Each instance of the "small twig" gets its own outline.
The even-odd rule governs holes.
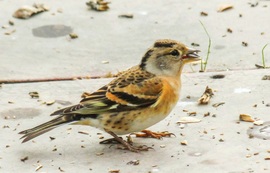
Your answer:
[[[208,61],[209,56],[211,47],[211,39],[209,34],[203,23],[199,20],[199,21],[204,29],[204,30],[208,37],[208,48],[207,52],[206,61],[204,63],[204,68],[203,65],[203,60],[201,60],[201,71],[203,71],[203,73],[206,69],[206,68]]]
[[[8,84],[21,83],[28,83],[43,82],[60,81],[69,81],[79,79],[77,80],[86,79],[93,79],[100,78],[102,77],[94,76],[91,77],[87,76],[75,76],[73,77],[67,77],[51,78],[43,78],[27,79],[14,79],[0,80],[0,83]]]

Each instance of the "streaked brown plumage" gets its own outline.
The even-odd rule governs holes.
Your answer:
[[[119,76],[106,85],[82,100],[79,104],[56,111],[50,115],[59,115],[55,119],[28,130],[25,130],[19,133],[24,134],[23,138],[23,142],[28,141],[63,124],[76,124],[93,126],[104,130],[110,134],[118,141],[132,151],[138,151],[142,149],[131,145],[117,136],[143,130],[155,124],[165,118],[170,112],[178,101],[181,84],[180,76],[185,63],[199,60],[196,50],[189,49],[181,43],[173,40],[157,40],[153,47],[148,50],[143,57],[140,64],[125,71]]]

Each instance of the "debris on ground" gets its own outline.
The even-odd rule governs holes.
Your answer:
[[[42,4],[33,4],[33,6],[24,6],[20,8],[14,12],[13,17],[21,19],[27,19],[31,17],[36,14],[46,11],[50,10],[49,9],[46,5]]]
[[[122,14],[117,17],[121,18],[133,18],[133,14]]]
[[[11,29],[13,30],[7,31],[3,34],[7,35],[10,35],[16,32],[16,29]]]
[[[229,4],[225,4],[220,6],[219,7],[217,11],[219,12],[223,12],[233,8],[233,5]]]
[[[22,162],[26,162],[24,161],[28,160],[28,156],[26,156],[20,159]]]
[[[179,143],[182,145],[187,145],[188,144],[187,140],[184,140]]]
[[[31,92],[29,92],[29,94],[31,97],[32,98],[39,98],[39,93],[35,91]]]
[[[202,120],[192,117],[188,116],[190,117],[181,117],[179,121],[178,120],[177,124],[184,123],[182,124],[193,123],[197,123],[201,121]]]
[[[248,45],[248,43],[244,41],[242,41],[242,46],[247,47]]]
[[[211,98],[214,94],[213,95],[213,90],[207,86],[203,94],[199,99],[199,101],[198,99],[199,104],[208,104]]]
[[[208,13],[202,11],[200,14],[202,16],[208,16]]]
[[[53,105],[55,102],[55,100],[51,100],[53,101],[49,101],[43,102],[48,106]]]
[[[262,120],[257,120],[252,123],[257,126],[262,126],[264,123],[264,121]]]
[[[102,0],[91,0],[88,2],[86,2],[86,5],[90,7],[92,9],[98,11],[107,11],[109,8],[108,4],[111,2],[107,2]]]
[[[216,103],[211,106],[216,107],[217,107],[221,105],[225,104],[225,102],[219,102],[221,103]]]
[[[133,160],[128,162],[127,161],[127,165],[139,165],[140,163],[140,161],[138,160]]]
[[[241,122],[242,121],[249,122],[254,122],[255,121],[250,115],[246,114],[240,114],[239,118]]]
[[[70,33],[69,35],[71,39],[75,39],[79,37],[78,36],[76,33]]]
[[[262,80],[270,80],[270,75],[264,75],[262,78]]]

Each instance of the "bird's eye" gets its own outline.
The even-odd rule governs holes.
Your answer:
[[[170,54],[173,56],[179,56],[179,51],[175,50],[173,50]]]

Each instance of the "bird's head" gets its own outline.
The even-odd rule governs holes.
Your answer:
[[[184,64],[191,62],[200,60],[199,56],[196,54],[200,51],[198,50],[190,49],[183,44],[179,42],[172,40],[165,39],[163,40],[158,40],[154,43],[153,47],[148,50],[143,57],[141,61],[140,68],[154,74],[158,75],[175,76],[179,76],[183,67]]]

